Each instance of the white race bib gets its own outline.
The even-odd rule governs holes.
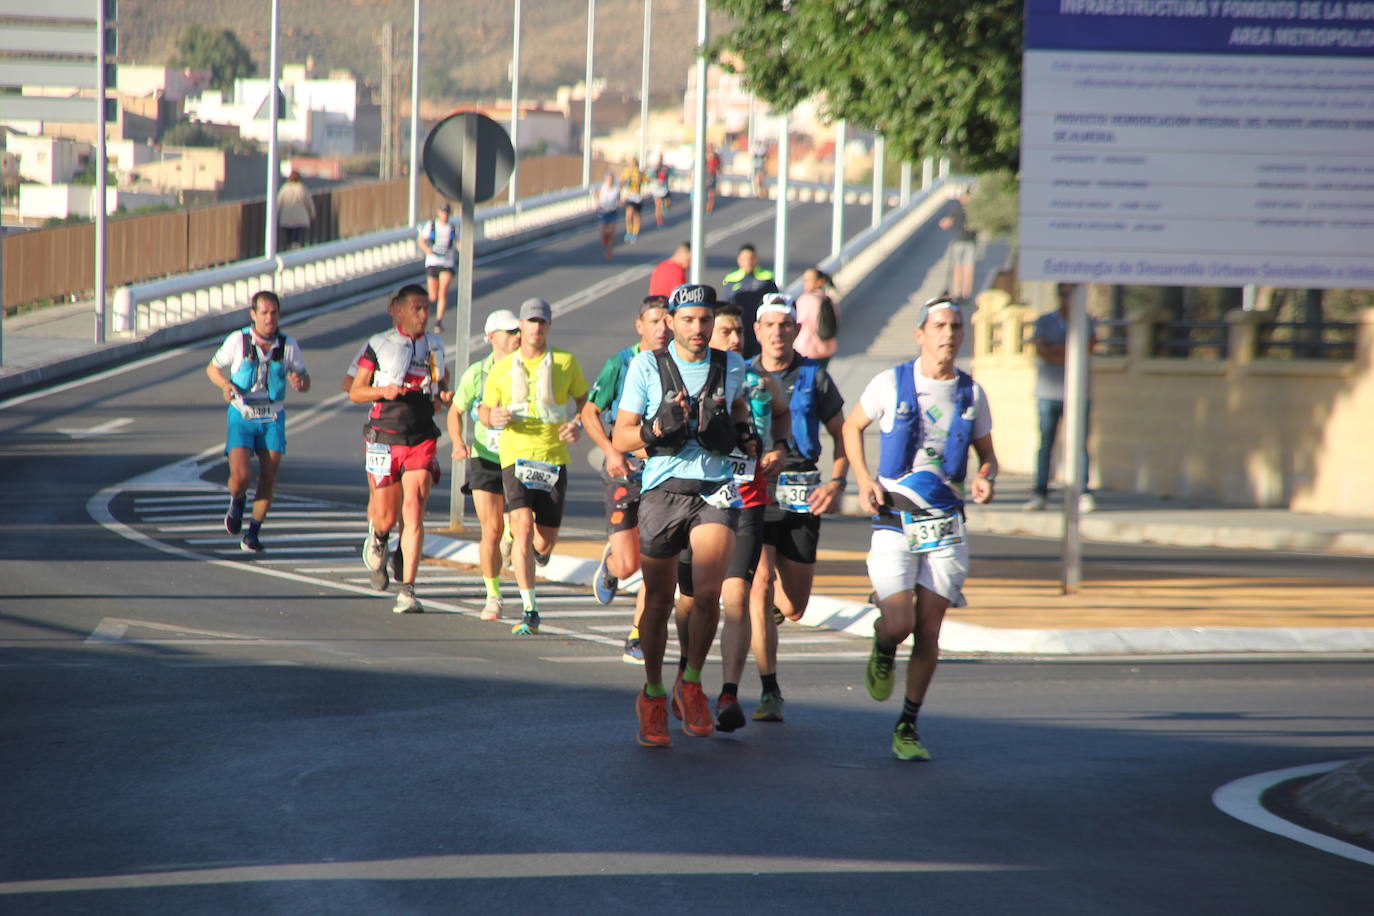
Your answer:
[[[757,463],[756,459],[750,458],[737,448],[725,457],[730,465],[733,478],[735,483],[740,485],[747,484],[753,481],[756,475]]]
[[[499,442],[502,430],[487,428],[485,434],[485,446],[491,451],[499,453]]]
[[[783,472],[779,477],[776,489],[776,501],[780,508],[787,512],[806,514],[810,512],[809,501],[811,495],[820,485],[820,471],[804,471],[802,472]]]
[[[962,516],[958,512],[942,515],[922,515],[918,516],[902,511],[901,517],[908,550],[914,553],[923,553],[963,543],[964,537],[964,524]]]
[[[367,473],[378,479],[387,477],[391,472],[391,452],[390,445],[382,443],[367,443],[365,457],[365,468]]]
[[[743,505],[736,485],[732,479],[726,482],[708,494],[703,494],[703,498],[708,505],[722,509],[739,508]]]
[[[260,401],[254,402],[246,402],[240,399],[234,402],[239,413],[245,420],[256,421],[271,421],[275,419],[280,409],[279,405],[269,402]]]
[[[560,470],[558,465],[521,458],[517,458],[514,473],[516,478],[527,488],[546,492],[552,492],[558,482]]]

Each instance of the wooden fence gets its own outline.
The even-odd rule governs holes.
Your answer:
[[[111,287],[179,274],[261,255],[265,249],[265,202],[262,198],[189,209],[113,218],[107,226],[107,276]],[[4,238],[3,304],[7,308],[36,301],[91,297],[93,288],[95,235],[93,222],[9,234]],[[370,182],[314,192],[316,217],[306,237],[309,245],[405,225],[408,215],[408,179]],[[581,184],[581,156],[564,155],[532,158],[520,162],[518,188],[521,199]],[[441,198],[423,175],[420,182],[419,214],[422,219],[431,216]],[[596,161],[593,174],[602,174],[607,163]],[[503,205],[507,199],[502,193],[490,205]]]

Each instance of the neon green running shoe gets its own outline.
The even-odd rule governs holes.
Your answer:
[[[914,724],[901,722],[894,729],[892,740],[892,750],[897,759],[904,761],[927,761],[931,759],[931,755],[921,742]]]
[[[895,654],[887,655],[881,652],[878,645],[878,639],[875,633],[872,649],[865,673],[865,682],[869,696],[878,701],[886,700],[892,694],[894,683]]]

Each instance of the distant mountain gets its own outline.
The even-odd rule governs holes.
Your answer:
[[[509,0],[428,0],[422,4],[422,94],[426,99],[508,95],[514,3]],[[413,4],[410,0],[282,0],[280,57],[283,64],[301,63],[313,56],[321,72],[346,68],[376,86],[382,75],[381,51],[377,43],[384,23],[391,21],[401,67],[408,84]],[[271,4],[265,0],[120,0],[118,15],[120,63],[163,64],[173,56],[177,39],[187,25],[232,29],[252,54],[261,74],[267,73]],[[585,71],[587,0],[527,0],[522,6],[522,97],[546,95],[558,86],[582,81]],[[639,94],[644,0],[597,0],[596,11],[595,73],[612,88]],[[650,97],[659,105],[681,98],[692,58],[696,24],[697,0],[654,0]]]

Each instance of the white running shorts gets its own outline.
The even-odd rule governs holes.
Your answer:
[[[949,600],[951,607],[961,607],[965,604],[961,590],[967,575],[969,560],[968,542],[923,553],[908,551],[904,534],[890,529],[875,529],[872,533],[871,545],[867,558],[869,576],[880,601],[903,591],[914,591],[917,586],[921,586]]]

